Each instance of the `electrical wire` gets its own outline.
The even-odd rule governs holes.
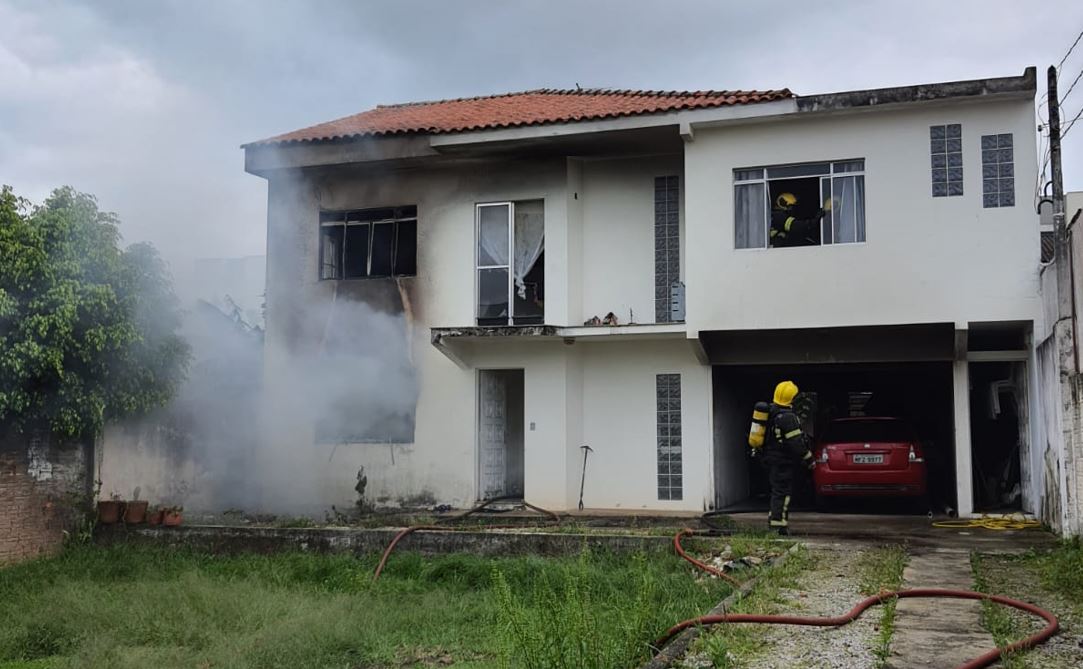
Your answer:
[[[1061,98],[1059,104],[1062,106],[1077,84],[1083,76],[1083,68],[1081,70],[1067,90]]]
[[[1083,114],[1083,107],[1080,110],[1071,121],[1066,124],[1061,134],[1061,139],[1065,138],[1070,130]]]
[[[1083,36],[1083,31],[1081,31],[1060,62],[1057,67],[1057,71],[1059,72],[1061,68],[1074,49],[1078,44]]]

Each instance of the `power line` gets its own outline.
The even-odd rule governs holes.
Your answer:
[[[1060,99],[1060,104],[1063,105],[1065,101],[1071,93],[1074,88],[1083,76],[1083,68],[1081,70],[1072,83],[1069,88],[1065,93]]]
[[[1072,52],[1083,36],[1083,31],[1081,31],[1058,65],[1057,68],[1058,72]]]
[[[1066,124],[1061,135],[1062,140],[1066,136],[1074,124],[1083,114],[1083,108],[1078,112],[1073,119]]]

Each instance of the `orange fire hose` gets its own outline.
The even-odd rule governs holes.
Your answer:
[[[1048,640],[1059,628],[1058,620],[1052,613],[1026,602],[1002,596],[962,590],[926,588],[916,588],[896,591],[886,591],[859,601],[847,614],[831,617],[814,617],[775,615],[729,614],[703,616],[684,621],[672,627],[654,644],[654,648],[661,648],[676,635],[687,628],[725,623],[755,623],[834,627],[845,625],[855,620],[867,609],[895,598],[952,598],[990,601],[1015,608],[1043,618],[1048,623],[1042,630],[1002,649],[995,648],[961,665],[956,669],[979,669],[995,663],[1003,654],[1034,647]],[[730,582],[735,582],[731,577],[687,555],[682,548],[680,541],[682,537],[694,534],[693,530],[685,528],[674,536],[675,549],[680,556],[699,568],[713,574],[727,577]]]
[[[373,574],[373,581],[378,580],[390,556],[399,542],[408,535],[419,530],[454,531],[464,531],[472,528],[452,527],[444,525],[417,525],[405,528],[396,534],[385,550]],[[462,514],[445,519],[439,519],[448,522],[459,521],[481,511],[496,502],[514,499],[523,506],[546,516],[548,520],[539,526],[545,526],[560,523],[560,516],[550,511],[512,497],[500,497],[488,500]],[[524,525],[486,525],[483,529],[512,529],[522,527]]]
[[[1029,603],[1002,596],[962,590],[926,588],[917,588],[895,591],[885,591],[861,600],[849,611],[843,615],[831,617],[737,614],[710,615],[689,619],[674,625],[652,645],[659,650],[674,637],[685,629],[724,623],[782,624],[827,627],[838,627],[854,621],[867,609],[893,599],[916,598],[951,598],[989,601],[1015,608],[1043,618],[1047,623],[1043,629],[1002,649],[995,648],[961,665],[956,669],[980,669],[996,662],[1004,654],[1037,646],[1049,639],[1059,628],[1058,620],[1052,613]],[[741,585],[733,576],[688,555],[681,544],[681,538],[695,534],[695,530],[684,528],[676,533],[673,540],[676,553],[702,571],[716,576],[734,585]],[[385,550],[374,573],[373,581],[379,578],[391,554],[401,539],[418,530],[460,531],[467,528],[450,527],[441,525],[418,525],[405,528],[396,534]],[[502,499],[498,498],[486,502],[460,515],[447,519],[451,521],[461,520]],[[548,524],[561,522],[556,513],[525,503],[526,507],[546,515],[549,519]],[[521,525],[486,526],[486,529],[504,529],[522,527]]]

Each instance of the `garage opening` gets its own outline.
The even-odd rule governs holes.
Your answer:
[[[478,440],[479,500],[486,500],[500,497],[523,496],[524,486],[524,371],[520,369],[480,370],[478,378]]]
[[[1009,512],[1023,510],[1023,498],[1020,454],[1026,443],[1026,435],[1024,415],[1026,408],[1025,362],[971,362],[969,366],[972,473],[975,512]]]
[[[802,391],[794,405],[814,443],[824,443],[840,419],[893,418],[913,432],[921,450],[914,456],[925,459],[926,495],[896,498],[890,490],[861,490],[862,481],[854,477],[851,488],[829,507],[834,511],[902,512],[909,513],[943,512],[957,508],[955,478],[953,384],[952,363],[936,362],[770,365],[717,365],[713,368],[714,436],[716,508],[738,511],[766,510],[768,497],[767,475],[746,444],[752,408],[756,401],[770,401],[775,384],[784,379],[794,380]],[[794,508],[814,509],[816,500],[811,477],[803,474],[795,492]],[[871,433],[846,437],[850,441],[874,441],[880,437]],[[860,429],[871,420],[847,423],[847,432]],[[873,470],[880,464],[867,459]]]

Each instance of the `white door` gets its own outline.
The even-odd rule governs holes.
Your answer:
[[[480,499],[490,499],[505,495],[507,475],[506,448],[508,423],[507,412],[507,377],[499,372],[482,370],[479,375],[480,391],[479,414],[480,488]]]

